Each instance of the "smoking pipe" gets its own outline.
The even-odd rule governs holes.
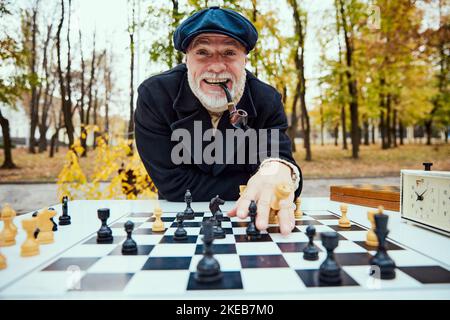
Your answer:
[[[246,111],[241,109],[236,109],[235,104],[233,103],[231,95],[226,85],[226,83],[219,83],[218,85],[224,90],[227,100],[227,105],[229,113],[229,119],[232,126],[238,129],[242,129],[245,130],[249,128],[247,124],[247,121],[248,115]]]

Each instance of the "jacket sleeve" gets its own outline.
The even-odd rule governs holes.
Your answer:
[[[287,134],[286,131],[288,127],[287,119],[282,102],[280,94],[275,90],[274,100],[270,106],[270,110],[264,120],[263,128],[268,130],[267,153],[263,154],[259,151],[259,155],[258,159],[262,160],[266,158],[275,157],[282,159],[291,163],[298,168],[300,176],[299,186],[295,193],[295,197],[299,196],[302,190],[303,184],[302,172],[301,169],[293,157],[292,150],[292,144],[291,140]],[[274,141],[278,142],[278,155],[271,154],[273,140]],[[257,165],[252,165],[251,171],[256,172],[261,162],[259,160]],[[270,139],[273,134],[274,130],[278,130],[278,139]]]
[[[235,200],[239,194],[238,185],[246,183],[248,178],[241,175],[232,175],[227,177],[227,183],[224,183],[223,177],[217,176],[213,176],[202,171],[195,166],[179,165],[174,164],[171,159],[171,153],[175,143],[171,139],[172,132],[169,124],[163,119],[161,114],[158,114],[155,102],[149,89],[142,84],[138,89],[137,105],[135,115],[135,136],[138,152],[149,175],[156,185],[161,196],[165,199],[171,201],[183,201],[186,190],[190,189],[195,201],[208,201],[218,193],[225,200]],[[230,188],[229,185],[235,185],[237,188]]]

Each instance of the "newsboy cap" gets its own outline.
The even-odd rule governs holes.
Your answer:
[[[254,47],[258,38],[258,34],[256,29],[250,21],[240,14],[230,9],[225,9],[215,6],[198,11],[181,23],[175,32],[173,37],[175,49],[176,49],[185,53],[191,41],[198,35],[202,33],[217,33],[229,36],[237,40],[246,48],[247,52],[251,51]]]

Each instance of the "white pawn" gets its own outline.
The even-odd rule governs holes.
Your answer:
[[[303,213],[301,209],[301,200],[299,196],[295,201],[296,207],[294,214],[295,215],[295,219],[301,219],[303,215]]]
[[[163,222],[161,218],[162,212],[161,208],[158,205],[154,210],[155,221],[153,223],[152,227],[152,231],[156,232],[160,232],[165,231],[164,223]]]
[[[340,218],[338,223],[340,228],[349,228],[351,227],[351,223],[349,219],[347,217],[348,206],[344,204],[343,203],[340,207],[341,213],[341,218]]]
[[[6,258],[0,251],[0,270],[5,269],[7,266]],[[0,247],[2,242],[3,241],[1,235],[0,237]]]
[[[4,224],[3,230],[0,233],[0,238],[2,238],[2,240],[0,244],[0,246],[11,246],[16,244],[16,242],[15,238],[17,234],[17,228],[14,223],[13,220],[16,216],[16,212],[8,205],[10,204],[6,204],[1,211],[1,220],[3,220]]]
[[[372,211],[368,211],[368,220],[370,221],[371,227],[368,231],[367,234],[366,240],[365,244],[371,247],[377,247],[378,245],[378,239],[374,231],[375,229],[375,218],[374,218],[377,213],[378,212]]]

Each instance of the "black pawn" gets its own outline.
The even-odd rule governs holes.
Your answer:
[[[110,216],[110,212],[108,208],[103,208],[97,210],[98,217],[101,221],[101,226],[97,233],[97,243],[112,243],[113,241],[112,231],[107,225],[107,220]]]
[[[127,221],[124,226],[125,230],[127,234],[127,238],[124,242],[122,246],[122,254],[125,255],[136,255],[137,253],[137,246],[136,242],[132,239],[132,232],[134,228],[134,223],[131,221]]]
[[[341,282],[341,269],[335,260],[334,255],[334,251],[337,246],[339,241],[338,236],[336,232],[325,232],[321,234],[322,244],[327,251],[327,257],[321,265],[319,271],[319,282],[326,284],[337,284]]]
[[[370,264],[378,266],[380,269],[380,275],[381,279],[385,280],[394,279],[396,274],[395,275],[395,270],[396,266],[394,261],[390,258],[386,251],[385,243],[387,235],[389,232],[387,228],[388,220],[388,216],[384,214],[378,214],[374,216],[375,220],[375,232],[377,236],[379,245],[378,246],[378,250],[374,256],[370,260]]]
[[[194,277],[196,281],[203,283],[209,283],[218,281],[222,279],[222,275],[218,261],[213,257],[212,245],[214,238],[212,221],[207,221],[203,222],[203,238],[202,240],[204,244],[203,247],[203,257],[199,262],[197,266],[197,271]]]
[[[306,230],[306,235],[307,235],[309,239],[309,243],[307,245],[303,250],[303,257],[305,260],[314,261],[318,259],[318,248],[314,245],[313,240],[316,233],[315,227],[313,225],[309,225]]]
[[[214,238],[217,239],[224,239],[226,236],[226,234],[222,227],[223,214],[222,213],[219,209],[212,218],[211,220],[213,223],[213,230]]]
[[[191,209],[192,196],[189,189],[187,189],[184,199],[186,204],[186,208],[183,213],[184,215],[184,219],[187,220],[191,220],[195,218],[195,214],[192,208]]]
[[[181,241],[186,240],[187,238],[187,233],[183,226],[184,214],[180,213],[178,213],[176,219],[177,217],[177,228],[174,234],[174,240]]]
[[[249,240],[255,240],[260,238],[261,236],[260,232],[256,227],[256,223],[257,207],[256,202],[252,200],[249,206],[249,215],[251,220],[247,227],[246,232],[248,241]]]
[[[54,232],[58,230],[58,229],[57,225],[53,219],[55,217],[51,217],[50,220],[52,222],[53,226],[52,231]],[[55,209],[53,208],[49,208],[49,210],[55,211]]]
[[[68,197],[66,196],[64,196],[62,202],[62,214],[59,218],[59,225],[70,225],[71,223],[71,218],[68,214]]]

